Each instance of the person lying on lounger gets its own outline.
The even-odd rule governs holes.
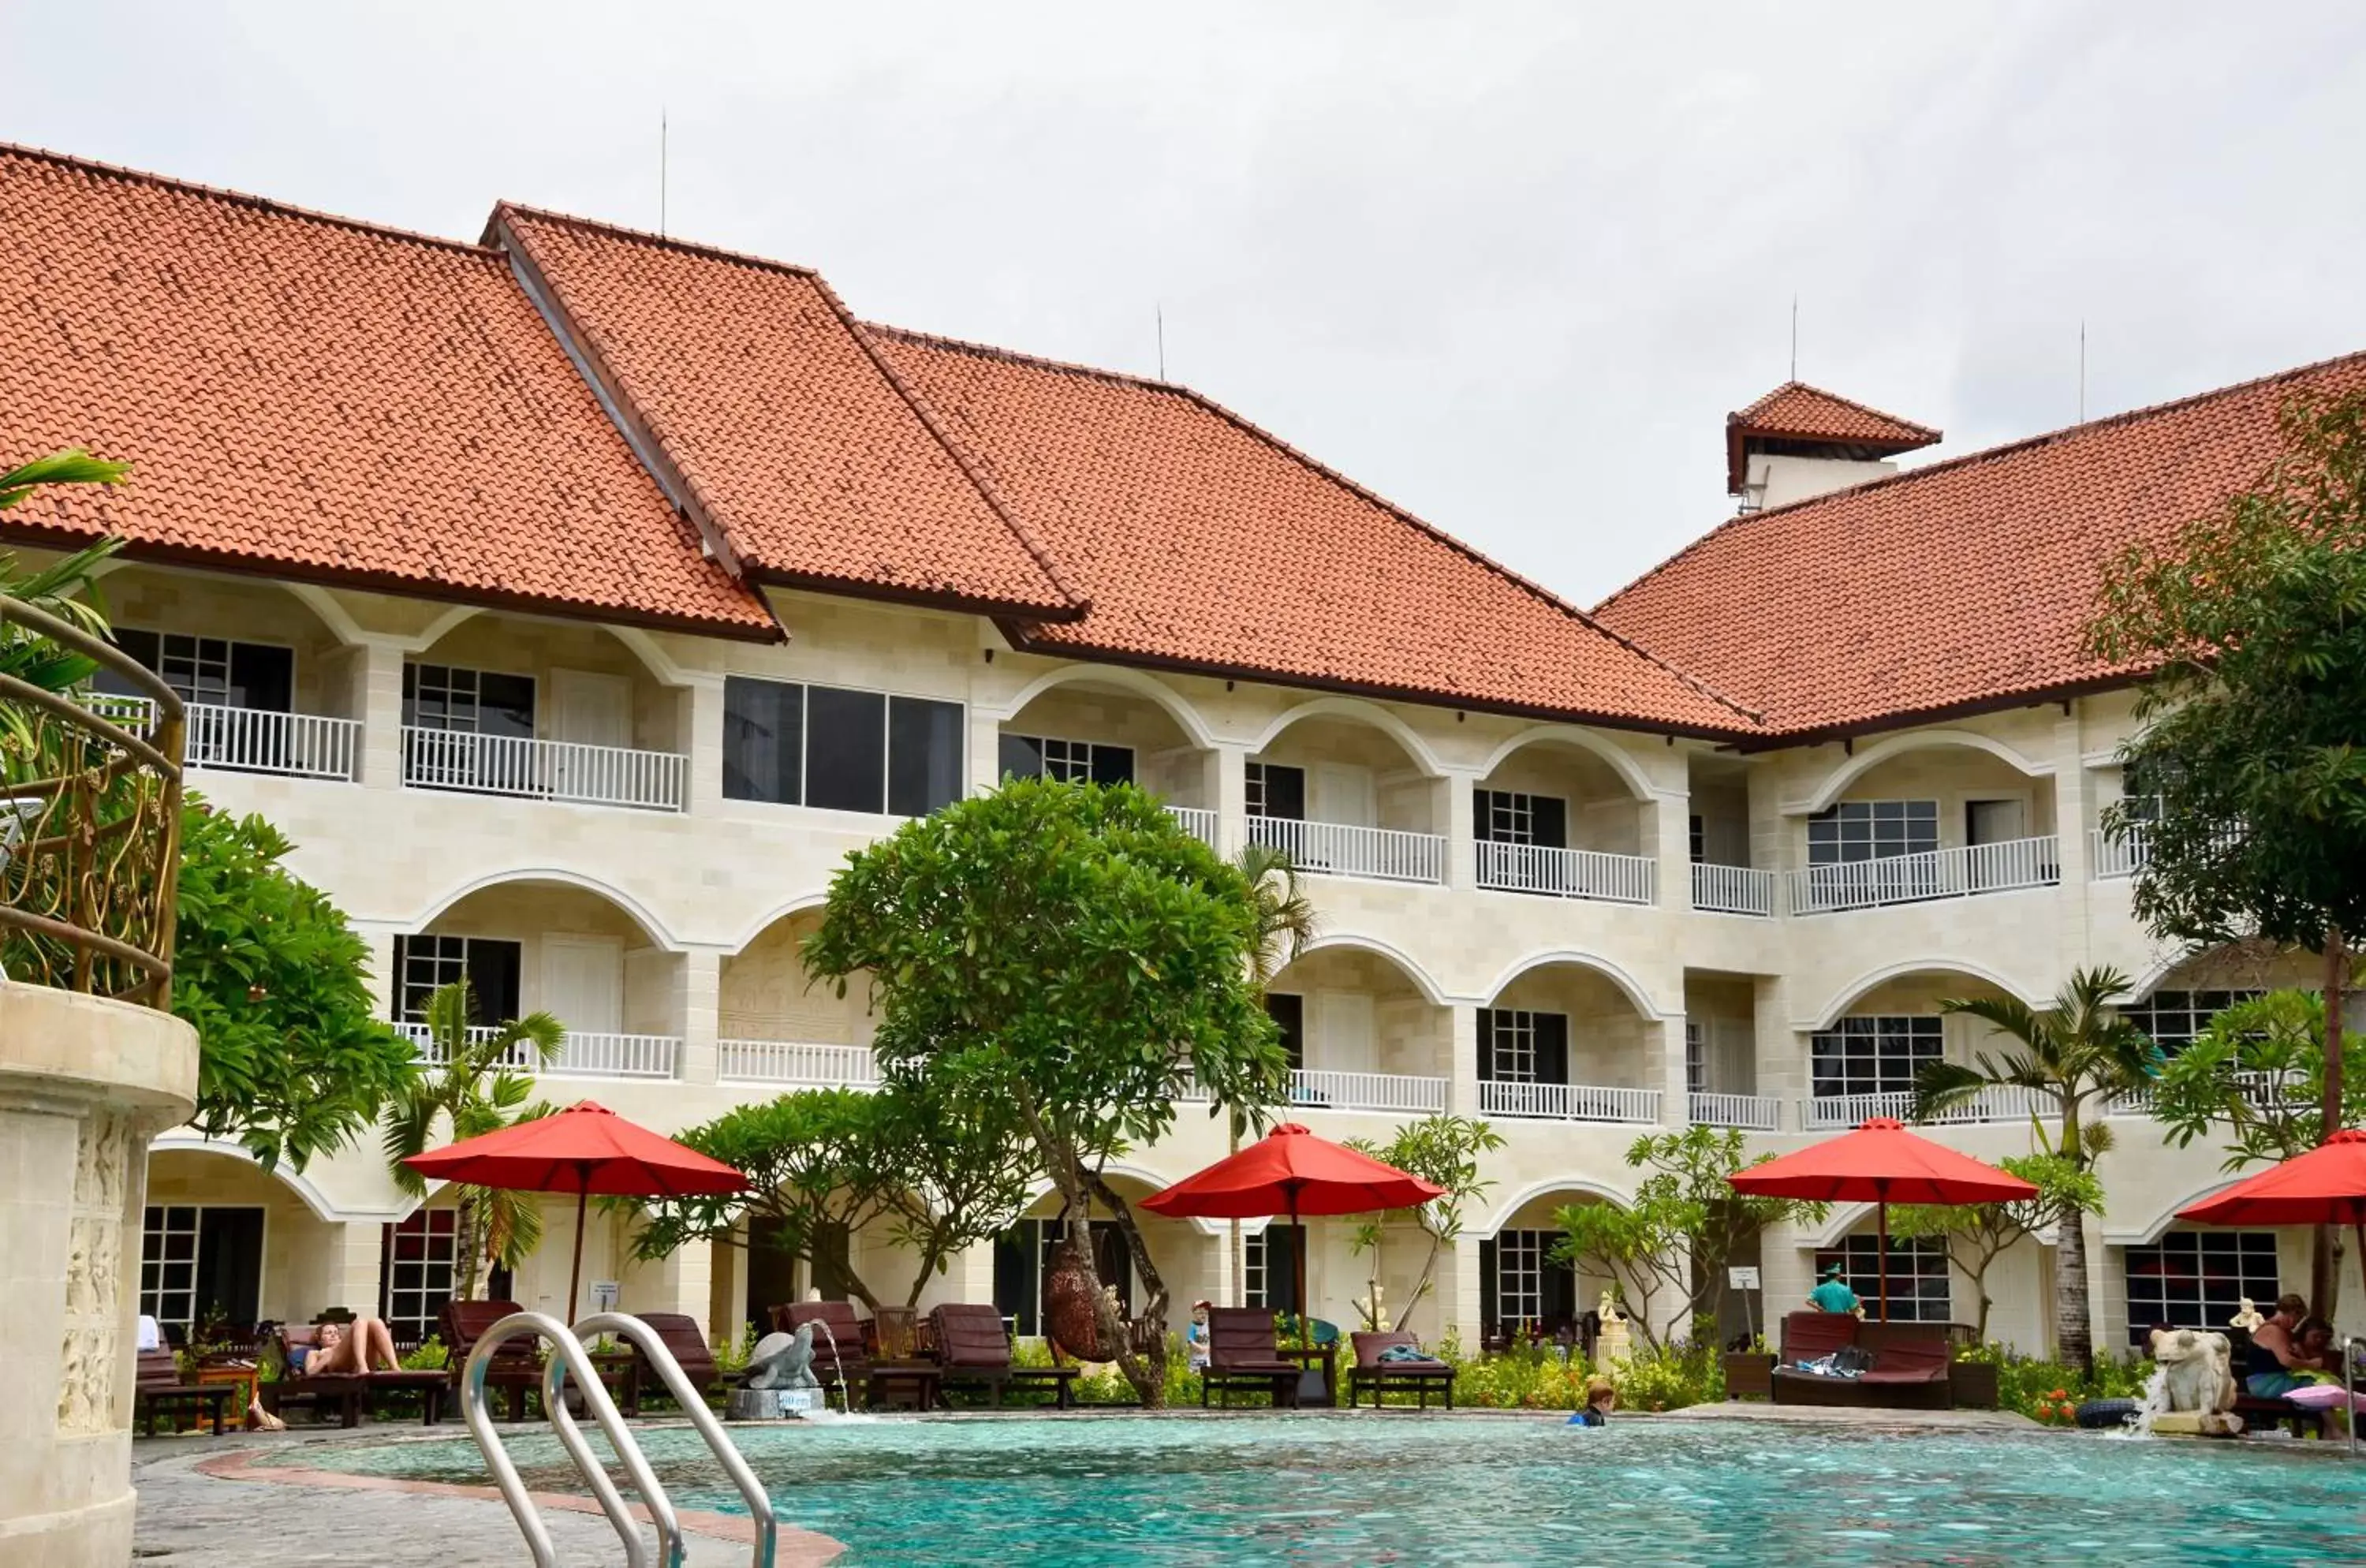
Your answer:
[[[332,1322],[319,1325],[315,1345],[293,1370],[307,1377],[345,1374],[366,1374],[372,1370],[401,1371],[387,1324],[372,1316],[357,1316],[349,1326]]]

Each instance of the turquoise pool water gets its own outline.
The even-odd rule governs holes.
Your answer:
[[[890,1421],[733,1429],[784,1519],[847,1542],[846,1568],[920,1563],[1084,1565],[1452,1564],[1986,1564],[2124,1562],[2327,1564],[2366,1562],[2366,1465],[2269,1445],[2153,1441],[2062,1434],[1948,1435],[1632,1420],[1594,1432],[1529,1420],[1262,1416],[1244,1419]],[[315,1454],[322,1468],[485,1484],[475,1446],[463,1438]],[[686,1428],[642,1433],[643,1447],[681,1506],[740,1512],[740,1501]],[[513,1438],[513,1450],[532,1486],[580,1491],[547,1435]]]

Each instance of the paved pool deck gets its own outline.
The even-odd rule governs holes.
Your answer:
[[[141,1439],[133,1443],[133,1480],[140,1492],[134,1562],[169,1568],[290,1568],[294,1564],[363,1563],[380,1568],[507,1568],[528,1559],[519,1530],[490,1484],[477,1488],[317,1471],[311,1461],[336,1448],[438,1438],[466,1441],[466,1428],[449,1423],[434,1433],[390,1423],[350,1432],[336,1428]],[[2014,1412],[1852,1410],[1731,1402],[1658,1416],[1621,1415],[1618,1421],[1836,1426],[1898,1431],[2038,1431],[2037,1424]],[[615,1534],[586,1497],[546,1497],[544,1514],[562,1565],[614,1564],[621,1557]],[[718,1568],[749,1561],[748,1521],[715,1514],[684,1517],[688,1568]],[[1561,1422],[1565,1413],[1516,1411],[1428,1412],[1336,1412],[1336,1420]],[[783,1529],[779,1568],[821,1568],[843,1550],[827,1536]],[[1271,1418],[1259,1411],[1203,1412],[1195,1408],[1157,1414],[1163,1419],[1249,1421]],[[976,1421],[1042,1418],[1043,1413],[975,1413],[918,1418]],[[1073,1412],[1057,1419],[1142,1418],[1141,1410]]]

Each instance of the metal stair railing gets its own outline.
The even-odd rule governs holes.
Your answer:
[[[776,1515],[768,1494],[706,1403],[703,1391],[690,1381],[660,1337],[638,1317],[620,1313],[606,1312],[586,1316],[573,1326],[579,1340],[613,1333],[637,1348],[740,1494],[756,1526],[750,1568],[773,1568],[778,1528]],[[563,1410],[563,1405],[546,1404],[546,1408]]]
[[[461,1398],[463,1416],[524,1536],[535,1568],[556,1568],[556,1552],[549,1533],[492,1424],[486,1384],[490,1363],[505,1343],[527,1336],[549,1341],[554,1351],[544,1375],[545,1410],[559,1439],[624,1544],[627,1568],[650,1568],[650,1554],[635,1520],[598,1458],[566,1409],[562,1394],[566,1375],[574,1374],[588,1409],[608,1438],[635,1489],[641,1495],[657,1530],[659,1568],[682,1568],[683,1548],[674,1508],[601,1381],[581,1342],[565,1325],[546,1314],[521,1311],[499,1320],[479,1340],[464,1368]]]

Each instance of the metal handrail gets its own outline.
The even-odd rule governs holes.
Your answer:
[[[773,1568],[778,1525],[770,1495],[706,1404],[703,1392],[690,1381],[660,1337],[637,1316],[607,1311],[587,1316],[573,1325],[579,1340],[603,1334],[615,1334],[637,1348],[741,1495],[757,1527],[750,1568]]]
[[[673,1506],[607,1393],[581,1342],[561,1322],[543,1313],[521,1312],[501,1318],[481,1336],[465,1364],[461,1393],[463,1416],[525,1540],[535,1568],[556,1568],[556,1552],[550,1535],[492,1424],[486,1377],[492,1358],[511,1340],[530,1336],[549,1341],[555,1352],[544,1377],[545,1409],[562,1443],[622,1540],[628,1568],[649,1568],[649,1554],[638,1529],[596,1455],[592,1454],[558,1396],[565,1374],[571,1371],[581,1387],[585,1403],[609,1440],[634,1487],[642,1496],[657,1529],[660,1568],[682,1568],[683,1548]]]

